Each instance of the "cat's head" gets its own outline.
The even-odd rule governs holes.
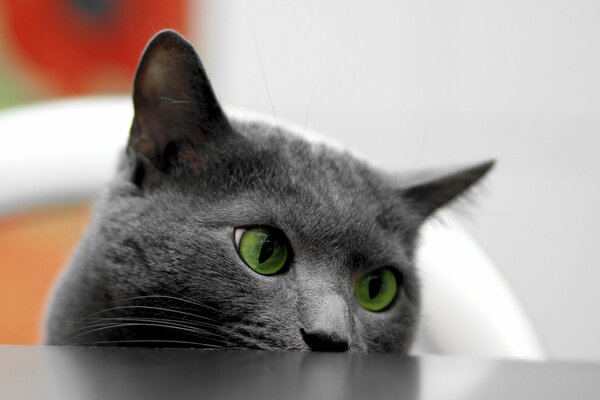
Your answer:
[[[409,347],[419,317],[419,284],[413,257],[419,227],[435,210],[459,196],[490,169],[491,162],[436,175],[413,175],[397,180],[344,152],[310,142],[278,125],[227,117],[220,107],[198,57],[189,43],[173,31],[163,31],[154,37],[144,52],[134,83],[135,115],[127,148],[116,179],[99,204],[94,221],[59,285],[48,318],[48,342],[65,344],[186,345],[277,350],[404,351]]]

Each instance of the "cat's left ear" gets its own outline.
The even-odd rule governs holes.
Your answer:
[[[197,163],[191,151],[180,154],[182,148],[197,147],[210,142],[215,142],[233,134],[232,130],[226,117],[219,104],[199,58],[191,44],[175,31],[167,30],[160,32],[151,39],[144,52],[134,80],[133,97],[135,112],[128,147],[129,151],[134,153],[137,159],[141,159],[160,172],[167,172],[175,159],[181,163]]]
[[[431,174],[425,174],[419,177],[415,177],[398,190],[401,197],[408,205],[412,212],[412,215],[416,217],[416,222],[419,224],[439,208],[451,202],[462,195],[485,176],[493,167],[495,163],[494,159],[473,166],[456,170],[450,172]]]

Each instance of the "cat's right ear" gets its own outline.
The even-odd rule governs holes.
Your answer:
[[[128,145],[128,153],[136,159],[136,171],[132,180],[139,185],[146,175],[145,168],[151,168],[160,173],[167,173],[175,162],[197,168],[201,163],[197,150],[209,142],[217,142],[234,133],[220,106],[199,58],[191,44],[175,31],[166,30],[158,33],[150,41],[143,54],[134,80],[133,97],[135,112]]]
[[[441,173],[421,173],[414,176],[398,190],[399,197],[409,206],[412,211],[411,215],[413,223],[417,226],[424,222],[426,218],[438,209],[458,198],[462,196],[479,181],[493,168],[495,161],[491,160],[463,168]]]

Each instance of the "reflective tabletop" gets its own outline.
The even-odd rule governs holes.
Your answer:
[[[31,346],[0,346],[0,399],[59,399],[63,400],[76,399],[266,399],[495,399],[600,399],[600,364],[556,362],[523,362],[435,356],[409,357],[396,354],[288,353],[213,351],[181,349],[94,348]]]

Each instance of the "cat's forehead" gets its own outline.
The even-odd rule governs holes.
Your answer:
[[[313,183],[315,189],[321,189],[325,187],[327,191],[338,191],[345,188],[353,190],[366,185],[375,186],[381,186],[379,174],[374,170],[366,160],[356,153],[350,151],[337,142],[294,125],[286,123],[273,122],[268,119],[243,114],[239,115],[234,113],[230,117],[230,121],[235,130],[247,138],[253,147],[260,153],[261,161],[268,161],[268,168],[277,169],[292,183],[307,184]]]
[[[306,126],[301,126],[288,121],[278,119],[269,117],[264,114],[230,106],[226,106],[225,109],[230,123],[240,131],[257,130],[265,132],[275,132],[298,137],[307,142],[317,145],[325,145],[329,148],[342,152],[351,151],[341,143],[330,137],[325,136],[313,131]],[[366,160],[363,156],[355,152],[351,152],[356,159]]]
[[[331,215],[353,213],[358,217],[376,218],[383,208],[388,214],[390,209],[401,211],[398,205],[399,200],[378,170],[374,168],[357,154],[349,152],[339,144],[290,124],[273,121],[245,113],[232,113],[228,110],[231,126],[247,140],[230,142],[213,160],[214,162],[200,178],[201,186],[210,180],[210,190],[220,196],[231,193],[269,203],[275,202],[288,208],[295,207],[296,212]]]
[[[323,247],[324,242],[347,253],[351,251],[366,256],[381,252],[392,241],[398,242],[396,235],[390,235],[390,231],[397,232],[401,222],[394,222],[402,217],[398,199],[384,182],[376,170],[339,147],[329,145],[320,140],[310,141],[284,127],[245,118],[241,120],[232,120],[232,127],[247,139],[246,143],[229,143],[229,148],[220,153],[209,171],[201,176],[199,184],[204,185],[206,180],[213,182],[206,188],[201,188],[200,197],[213,193],[202,206],[201,223],[237,225],[271,225],[281,229],[289,236],[306,246]]]

